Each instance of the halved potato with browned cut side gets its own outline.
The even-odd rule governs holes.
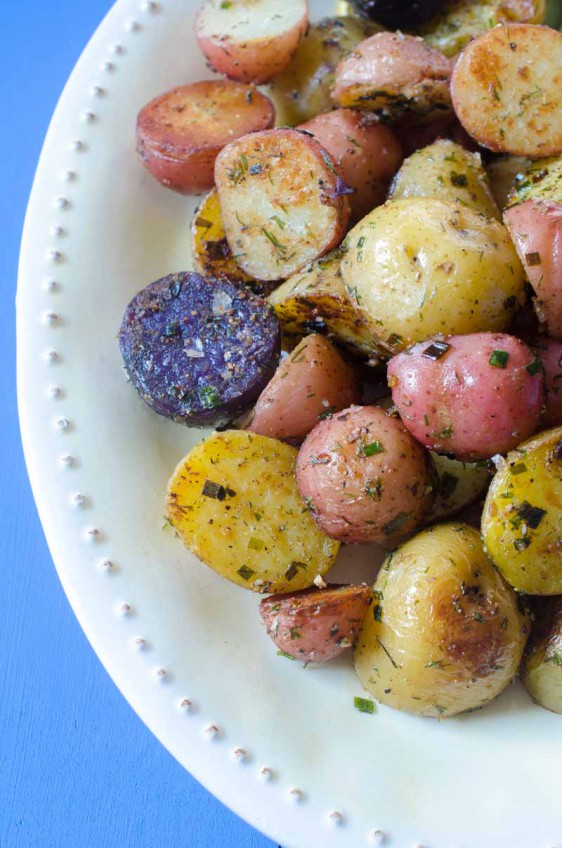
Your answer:
[[[221,576],[242,587],[259,593],[290,592],[311,586],[317,576],[325,573],[334,563],[340,544],[326,537],[315,525],[298,492],[295,476],[296,449],[277,440],[243,431],[233,430],[214,434],[195,446],[176,468],[169,482],[167,497],[168,518],[187,548]]]
[[[533,604],[534,622],[531,635],[521,670],[521,680],[532,699],[541,706],[555,713],[562,714],[562,597],[558,596],[553,598],[535,599]]]
[[[213,68],[233,79],[245,82],[264,83],[271,79],[286,68],[306,31],[308,23],[308,9],[307,0],[204,0],[196,19],[196,35],[199,46]]]
[[[537,158],[555,155],[562,151],[562,34],[547,27],[527,24],[515,24],[497,27],[478,37],[466,47],[456,63],[451,82],[451,90],[455,112],[468,133],[482,145],[493,151]]]
[[[216,159],[215,178],[227,240],[239,266],[248,274],[260,280],[277,280],[291,275],[339,244],[344,235],[350,212],[348,199],[342,191],[342,181],[330,156],[317,140],[308,134],[290,129],[277,129],[246,135],[226,147]]]

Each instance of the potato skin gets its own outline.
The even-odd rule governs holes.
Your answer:
[[[409,156],[404,162],[392,182],[388,196],[390,200],[413,197],[436,197],[454,202],[460,202],[492,218],[501,220],[501,214],[493,197],[488,177],[484,169],[480,154],[467,151],[462,146],[447,139],[441,139]]]
[[[555,713],[562,714],[562,597],[537,599],[533,605],[534,622],[521,669],[521,681],[535,703]]]
[[[505,155],[494,158],[486,164],[486,169],[490,181],[492,193],[499,208],[503,211],[510,202],[509,198],[513,188],[516,177],[520,174],[531,164],[531,160],[525,157],[520,157]]]
[[[306,0],[238,0],[234,3],[225,4],[220,0],[204,0],[195,20],[196,35],[199,47],[215,70],[235,80],[260,84],[267,82],[286,68],[306,31],[308,23],[308,6]]]
[[[297,464],[297,480],[299,489],[317,525],[332,538],[349,543],[374,543],[391,545],[412,531],[420,524],[434,499],[436,482],[434,467],[429,454],[417,443],[398,419],[389,416],[379,407],[367,406],[350,408],[322,422],[308,435],[299,452]]]
[[[544,427],[550,428],[562,425],[562,342],[551,339],[544,336],[537,336],[531,340],[530,344],[543,365],[546,396],[545,401],[545,406],[542,416],[542,423]]]
[[[276,440],[242,431],[226,431],[213,434],[194,447],[178,465],[169,481],[167,496],[167,516],[186,547],[221,576],[241,587],[259,593],[290,592],[311,586],[316,577],[325,573],[334,563],[339,545],[318,530],[300,499],[294,475],[297,450]]]
[[[275,280],[289,276],[338,245],[343,237],[349,217],[348,197],[340,195],[341,180],[327,151],[311,136],[289,129],[275,129],[247,135],[224,148],[215,161],[215,178],[227,240],[238,264],[247,274],[261,280]]]
[[[504,221],[510,233],[535,294],[534,306],[539,320],[548,336],[562,341],[562,302],[561,291],[562,269],[562,202],[538,199],[530,199],[506,210],[504,214]]]
[[[219,151],[232,140],[249,132],[267,129],[273,125],[275,117],[274,106],[267,97],[253,87],[225,80],[207,80],[175,88],[153,99],[138,113],[136,131],[137,152],[146,169],[163,185],[182,194],[199,194],[212,188],[214,184],[214,162]]]
[[[258,398],[250,424],[245,429],[274,438],[301,441],[327,413],[342,410],[361,399],[361,389],[357,374],[330,342],[322,336],[315,334],[306,337],[281,363],[272,379]]]
[[[562,34],[547,27],[524,24],[510,24],[497,27],[476,38],[467,45],[456,63],[451,81],[451,91],[455,112],[468,133],[482,145],[495,152],[538,158],[562,153],[562,124],[559,119],[562,103]]]
[[[423,124],[438,120],[452,109],[449,86],[452,67],[450,60],[437,51],[429,47],[422,39],[397,33],[383,32],[374,35],[360,43],[350,55],[342,60],[338,66],[332,96],[337,105],[375,112],[383,116],[387,122]]]
[[[271,95],[276,105],[280,124],[296,125],[332,108],[331,90],[335,79],[335,71],[339,62],[355,48],[357,44],[381,29],[377,24],[350,16],[337,16],[325,18],[316,23],[311,23],[292,60],[287,69],[274,79],[271,86]]]
[[[462,336],[446,336],[430,338],[395,356],[388,365],[388,378],[394,402],[405,425],[416,439],[437,452],[451,454],[462,461],[477,461],[511,450],[537,430],[544,400],[544,381],[541,366],[530,349],[519,340],[506,334],[479,333]],[[435,349],[436,345],[446,345],[445,353]]]
[[[473,463],[465,463],[447,456],[431,452],[438,476],[437,498],[424,522],[429,526],[456,514],[473,503],[485,490],[489,484],[492,474],[488,463],[483,462]]]
[[[336,109],[316,116],[298,128],[312,133],[329,153],[344,182],[354,193],[349,195],[352,220],[357,221],[385,200],[388,187],[403,159],[401,147],[396,137],[390,129],[384,125],[367,120],[363,114],[351,109]]]
[[[484,553],[478,532],[466,525],[451,523],[434,526],[418,534],[388,556],[374,584],[374,606],[366,613],[354,653],[355,667],[364,688],[384,704],[417,715],[443,718],[478,708],[495,698],[512,680],[518,668],[528,633],[528,619],[520,608],[515,594],[493,567]]]
[[[295,659],[319,663],[332,659],[353,645],[364,615],[372,600],[372,589],[365,584],[356,586],[332,584],[323,589],[311,588],[283,595],[274,595],[260,601],[260,614],[266,626],[267,632],[279,649]]]
[[[482,516],[482,534],[487,553],[508,581],[517,591],[534,595],[551,595],[562,594],[562,464],[562,426],[546,431],[521,444],[502,462],[489,488]]]
[[[341,272],[352,302],[379,343],[391,353],[405,349],[408,345],[439,333],[458,334],[486,331],[501,331],[507,328],[515,311],[525,300],[523,268],[504,225],[460,204],[442,201],[435,198],[410,198],[391,201],[373,211],[351,230],[344,243],[346,253],[341,264]]]

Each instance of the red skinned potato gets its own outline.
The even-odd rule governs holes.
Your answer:
[[[375,543],[390,546],[420,525],[435,498],[436,474],[430,455],[410,434],[398,418],[388,416],[381,408],[373,406],[360,407],[354,406],[319,423],[302,444],[297,461],[297,484],[315,522],[328,536],[349,543]]]
[[[544,199],[529,199],[518,205],[508,208],[504,213],[504,222],[509,231],[525,269],[527,275],[536,295],[535,308],[538,317],[550,337],[562,340],[562,202]]]
[[[295,659],[319,663],[332,659],[353,645],[366,611],[372,600],[372,589],[365,584],[356,586],[331,584],[322,589],[312,588],[287,594],[277,594],[262,600],[260,604],[260,613],[270,637],[281,651]]]
[[[307,0],[230,0],[205,0],[196,17],[196,35],[199,46],[213,68],[233,79],[245,82],[265,83],[283,71],[288,65],[306,31],[308,23],[308,9]]]
[[[360,43],[351,54],[338,65],[332,97],[339,106],[377,112],[389,122],[423,124],[442,118],[444,114],[452,111],[449,87],[452,65],[451,61],[438,51],[428,46],[423,39],[399,33],[383,32],[374,35]]]
[[[275,118],[274,106],[268,98],[253,87],[224,80],[211,80],[198,82],[172,89],[149,102],[138,114],[136,132],[137,153],[147,170],[163,185],[183,194],[199,194],[214,187],[214,164],[217,155],[223,147],[234,139],[247,133],[272,128]]]
[[[544,396],[544,382],[541,364],[527,346],[513,336],[499,333],[479,333],[463,336],[438,336],[414,345],[391,360],[388,367],[388,380],[391,387],[393,400],[406,427],[420,443],[440,453],[452,454],[458,459],[466,462],[481,460],[512,449],[535,432],[539,425]]]
[[[542,417],[542,424],[546,427],[556,427],[562,425],[562,342],[554,340],[544,336],[538,336],[531,341],[531,346],[543,365],[546,397],[545,398],[545,407]]]
[[[350,213],[348,198],[341,195],[341,179],[330,156],[315,138],[292,129],[274,129],[249,134],[225,147],[215,161],[215,178],[227,241],[238,264],[246,273],[258,280],[278,280],[288,277],[338,245],[345,232]]]
[[[319,115],[301,125],[299,129],[312,133],[331,156],[346,186],[354,191],[349,197],[352,219],[359,220],[371,210],[385,201],[388,187],[403,159],[401,146],[393,132],[387,127],[368,119],[359,112],[349,109],[337,109]]]
[[[359,402],[361,395],[359,380],[352,366],[347,363],[336,348],[323,336],[316,334],[304,338],[280,365],[272,379],[258,399],[251,422],[246,429],[272,438],[300,441],[327,415]]]

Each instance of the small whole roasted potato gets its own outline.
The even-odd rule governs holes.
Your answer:
[[[342,60],[338,66],[332,96],[337,105],[378,113],[389,123],[429,123],[452,111],[451,97],[449,88],[452,66],[449,59],[429,46],[422,39],[400,33],[382,32],[374,35],[360,43],[350,55]]]
[[[562,594],[562,426],[546,431],[521,444],[501,462],[489,488],[482,516],[482,534],[487,553],[508,581],[517,591],[533,595],[551,595]]]
[[[341,263],[341,273],[352,302],[379,343],[392,354],[438,333],[453,334],[506,330],[518,306],[524,303],[525,297],[523,268],[506,228],[500,223],[461,204],[434,198],[413,197],[389,202],[370,213],[350,231],[343,245],[346,251]]]
[[[279,439],[300,441],[327,415],[359,402],[361,395],[360,383],[355,369],[347,363],[337,349],[323,336],[316,334],[305,337],[281,363],[275,374],[258,399],[250,423],[245,428],[253,432]]]
[[[510,335],[497,333],[477,333],[469,335],[433,337],[415,345],[394,357],[388,365],[388,379],[394,402],[404,424],[418,441],[437,452],[451,454],[463,461],[474,462],[511,450],[538,429],[544,400],[544,382],[542,366],[530,349],[518,339]]]
[[[334,415],[319,423],[307,437],[300,449],[297,464],[297,479],[299,490],[317,525],[331,537],[349,543],[373,543],[391,545],[412,531],[420,524],[435,499],[436,478],[433,464],[428,452],[411,436],[399,420],[386,414],[383,409],[374,406],[356,407]]]
[[[300,660],[319,663],[332,659],[353,645],[364,615],[372,600],[372,589],[365,584],[356,586],[348,585],[329,584],[324,588],[311,588],[286,594],[273,595],[260,601],[260,614],[266,626],[268,635],[283,653]]]
[[[528,618],[519,605],[517,597],[486,557],[478,532],[464,524],[450,523],[434,526],[418,534],[388,556],[380,571],[374,586],[374,604],[365,616],[354,651],[354,664],[362,684],[367,691],[384,704],[413,714],[442,718],[478,708],[495,698],[512,680],[517,671],[528,634]]]
[[[436,197],[454,202],[460,202],[492,218],[501,219],[501,214],[493,197],[488,177],[482,163],[480,154],[472,153],[449,139],[441,139],[414,153],[405,160],[392,182],[388,196],[389,200],[413,197]]]
[[[375,23],[348,15],[325,18],[315,23],[310,24],[295,53],[288,67],[271,82],[271,95],[275,102],[279,118],[279,124],[296,125],[332,108],[331,90],[335,79],[335,71],[339,62],[354,49],[357,44],[380,29]]]
[[[533,605],[534,622],[521,669],[521,681],[534,701],[541,706],[553,712],[562,714],[562,597],[558,596],[552,598],[536,599]]]
[[[271,438],[237,430],[214,433],[194,447],[178,465],[169,481],[167,495],[167,515],[178,536],[190,551],[219,575],[241,587],[261,594],[293,591],[309,587],[334,564],[339,545],[319,530],[302,504],[294,474],[297,452],[295,448]]]

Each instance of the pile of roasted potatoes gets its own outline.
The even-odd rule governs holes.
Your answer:
[[[484,706],[519,674],[534,701],[562,714],[562,32],[562,3],[539,0],[351,0],[340,15],[310,23],[306,0],[204,0],[194,21],[197,43],[217,76],[164,92],[141,109],[137,123],[137,152],[145,168],[165,187],[184,194],[204,194],[191,225],[193,267],[153,282],[132,298],[121,323],[120,344],[128,378],[149,407],[183,425],[216,428],[179,463],[168,484],[167,515],[178,536],[201,561],[238,586],[265,595],[259,607],[267,632],[284,656],[320,664],[350,648],[363,687],[384,705],[440,719]],[[341,545],[367,544],[387,550],[373,587],[325,582]]]

